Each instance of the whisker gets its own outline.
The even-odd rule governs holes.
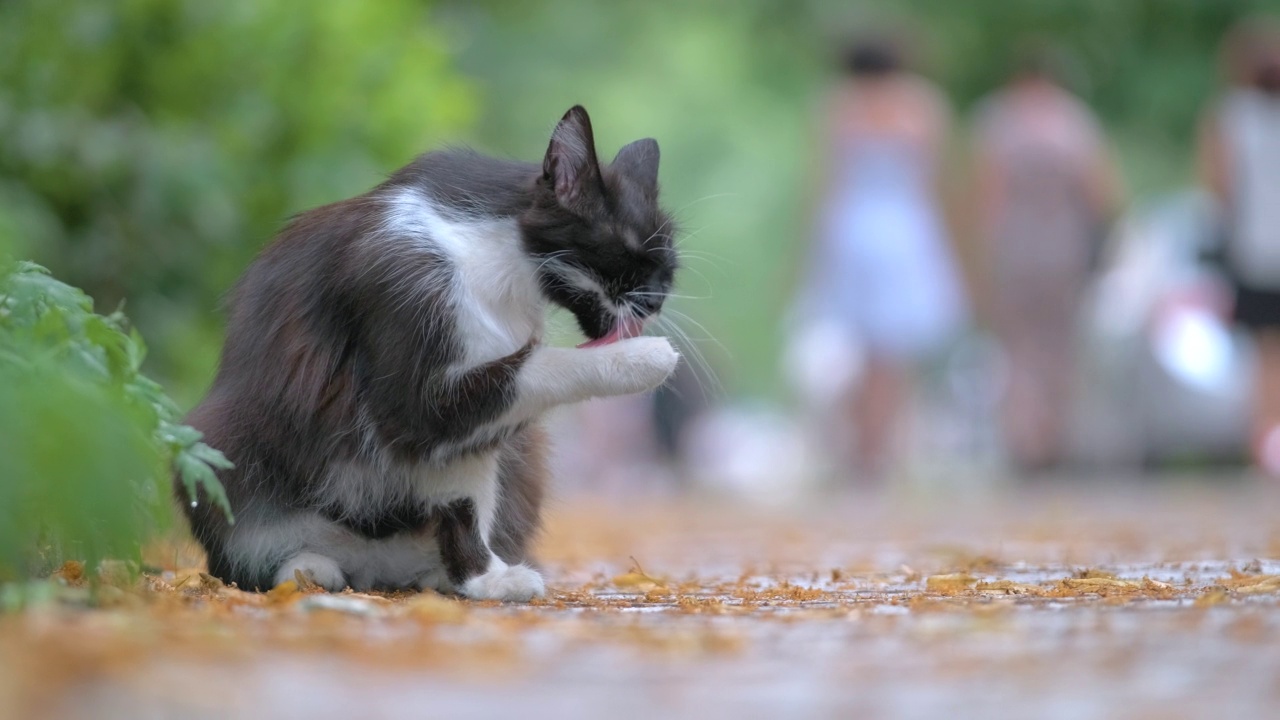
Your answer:
[[[681,282],[686,276],[685,273],[692,273],[707,285],[705,292],[712,292],[713,288],[717,285],[713,283],[702,270],[691,265],[686,265],[681,269],[681,281],[677,281],[676,284],[685,284]],[[709,272],[717,273],[717,277],[727,279],[731,277],[730,273],[722,268],[713,265],[708,268]]]
[[[679,251],[679,256],[681,260],[688,259],[696,259],[711,262],[732,262],[729,258],[712,252],[699,250],[687,250],[683,249]]]
[[[703,333],[706,337],[698,339],[715,343],[731,360],[733,356],[726,347],[718,340],[712,336],[706,327],[688,315],[670,308],[669,312],[682,320],[691,324]]]
[[[653,297],[665,299],[667,298],[689,300],[695,301],[712,299],[712,295],[700,296],[695,296],[669,292],[669,293],[641,291],[631,291],[626,294],[632,297],[642,298],[645,297]]]
[[[544,268],[549,263],[556,261],[565,256],[571,254],[571,250],[566,249],[553,252],[544,257],[535,269],[536,271]]]
[[[722,397],[726,394],[720,379],[702,349],[693,341],[688,338],[688,333],[677,324],[669,320],[668,325],[677,336],[681,338],[680,344],[687,356],[698,386],[706,399],[710,400],[716,398]]]
[[[708,397],[717,397],[725,395],[724,389],[717,374],[696,341],[672,318],[665,315],[659,315],[655,324],[660,328],[664,329],[677,339],[677,344],[684,352],[686,359],[694,370],[695,377],[704,391],[708,393]]]
[[[738,196],[740,193],[729,193],[727,192],[708,195],[691,201],[672,213],[673,215],[677,215],[692,206],[708,200],[721,198]]]
[[[680,214],[689,208],[699,203],[716,198],[735,196],[738,193],[720,193],[709,195],[693,200],[671,213],[666,221],[664,221],[654,233],[641,244],[646,245],[664,229],[667,225],[671,224],[677,220]]]
[[[714,285],[705,274],[695,268],[687,267],[686,270],[693,273],[705,283],[707,296],[708,299],[713,296]],[[685,284],[681,281],[676,284],[682,287]]]
[[[672,246],[678,249],[685,243],[695,238],[705,230],[707,226],[703,226],[693,230],[689,230],[681,234],[681,235],[678,239],[674,239]]]

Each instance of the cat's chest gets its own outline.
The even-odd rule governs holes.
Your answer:
[[[538,287],[534,262],[524,250],[517,219],[510,217],[471,217],[442,211],[432,198],[413,189],[403,189],[387,197],[386,224],[394,235],[407,238],[414,249],[444,258],[448,264],[447,283],[448,310],[462,354],[459,360],[463,365],[476,365],[510,355],[541,335],[545,313],[545,304]]]
[[[467,365],[480,364],[512,354],[542,334],[545,308],[530,259],[520,250],[515,221],[489,223],[484,230],[486,242],[475,242],[463,248],[452,248],[451,260],[455,269],[453,294],[459,342]]]

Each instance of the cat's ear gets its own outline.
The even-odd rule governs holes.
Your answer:
[[[561,118],[554,131],[543,164],[543,175],[552,186],[559,202],[566,207],[573,207],[592,197],[602,194],[603,189],[590,118],[582,106],[574,106]]]
[[[620,149],[611,166],[637,183],[650,195],[656,195],[657,189],[660,153],[657,141],[651,138],[645,138],[631,143]]]

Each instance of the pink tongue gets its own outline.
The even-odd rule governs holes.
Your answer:
[[[635,317],[617,322],[608,334],[600,338],[588,341],[577,346],[579,348],[589,348],[607,345],[629,338],[638,336],[643,332],[644,321]]]

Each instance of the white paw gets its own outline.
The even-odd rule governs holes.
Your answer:
[[[447,576],[447,574],[443,567],[430,570],[418,577],[414,583],[419,590],[433,590],[442,593],[454,592],[454,588]]]
[[[299,572],[321,587],[331,592],[337,592],[346,587],[346,580],[342,571],[337,562],[327,557],[313,553],[301,553],[286,561],[279,569],[275,575],[274,584],[278,585],[283,582],[295,579],[295,573]]]
[[[651,390],[661,385],[674,371],[680,359],[679,354],[665,337],[643,336],[620,341],[608,347],[612,353],[610,379],[615,394],[630,394]]]
[[[473,599],[481,600],[485,599],[522,602],[545,595],[545,584],[538,572],[524,565],[508,566],[496,560],[488,571],[465,582],[460,591],[463,596]]]

